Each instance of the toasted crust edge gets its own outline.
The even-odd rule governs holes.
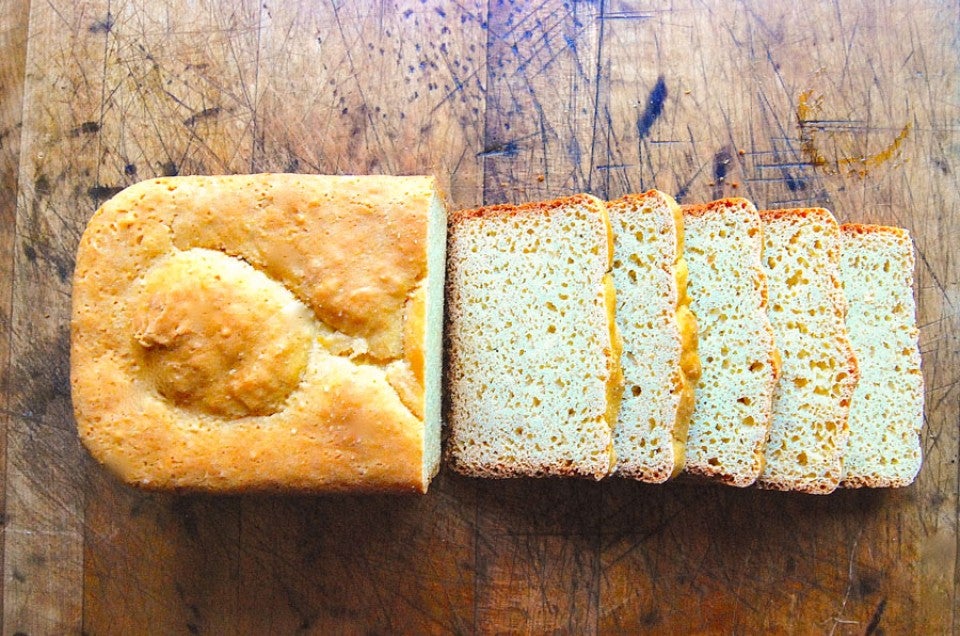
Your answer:
[[[470,220],[501,217],[506,217],[523,214],[546,213],[561,207],[572,205],[586,205],[605,211],[605,205],[603,201],[595,196],[583,193],[566,196],[548,201],[527,202],[519,204],[504,203],[455,211],[448,214],[448,223],[454,224]]]

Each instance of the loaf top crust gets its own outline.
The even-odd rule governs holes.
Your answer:
[[[432,177],[350,177],[262,174],[214,177],[175,177],[142,182],[124,190],[97,210],[80,241],[73,291],[71,382],[79,435],[92,454],[126,481],[149,488],[212,491],[289,490],[426,490],[423,463],[424,308],[429,210],[438,197]]]

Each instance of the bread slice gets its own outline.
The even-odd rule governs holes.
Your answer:
[[[764,239],[764,262],[769,291],[769,314],[782,360],[782,376],[775,393],[771,431],[765,455],[765,467],[757,483],[763,488],[823,494],[833,491],[840,482],[843,456],[848,436],[847,419],[851,397],[859,376],[858,369],[845,324],[846,305],[839,273],[840,253],[840,230],[831,212],[819,209],[761,211]]]
[[[697,349],[696,321],[689,308],[690,300],[687,294],[687,269],[683,254],[683,216],[680,206],[669,196],[654,189],[643,194],[627,196],[607,204],[615,239],[613,274],[617,300],[616,319],[623,342],[624,393],[615,430],[614,443],[617,459],[616,473],[622,476],[653,483],[664,482],[682,471],[689,419],[693,409],[693,390],[700,371]]]
[[[848,305],[847,326],[861,372],[860,381],[852,397],[849,415],[850,436],[844,459],[841,487],[898,487],[910,484],[919,472],[922,456],[919,434],[923,423],[924,381],[921,373],[914,299],[912,289],[914,262],[913,246],[908,231],[899,228],[852,224],[841,226],[842,234],[840,272]]]
[[[689,270],[688,291],[699,328],[698,348],[703,371],[695,391],[695,399],[686,448],[686,472],[692,476],[706,478],[739,487],[752,485],[760,473],[763,462],[763,447],[767,438],[773,390],[778,376],[778,363],[771,326],[766,313],[766,283],[761,264],[762,236],[760,217],[753,204],[742,198],[729,198],[702,205],[684,206],[684,254]]]
[[[605,203],[586,194],[544,203],[494,206],[451,213],[448,234],[447,303],[449,426],[447,456],[452,467],[463,474],[481,477],[545,476],[587,476],[599,479],[609,473],[614,461],[612,428],[616,420],[622,382],[619,339],[614,321],[615,297],[610,273],[613,244]]]

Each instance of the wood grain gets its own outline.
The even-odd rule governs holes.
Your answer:
[[[599,72],[598,48],[601,26],[597,3],[530,3],[499,0],[490,3],[488,51],[489,74],[485,118],[486,129],[484,151],[484,204],[550,199],[579,192],[594,191],[592,180],[595,167],[592,142],[596,134]]]
[[[826,633],[947,633],[959,631],[960,309],[960,154],[960,66],[956,38],[960,16],[934,2],[903,0],[833,3],[556,1],[354,2],[58,0],[6,3],[0,25],[0,356],[0,405],[4,419],[3,633]],[[912,231],[917,249],[917,296],[927,400],[923,468],[915,485],[898,491],[849,491],[821,497],[677,484],[656,487],[624,481],[471,480],[443,471],[425,497],[182,497],[142,493],[118,484],[84,454],[77,441],[68,395],[68,324],[74,251],[83,226],[100,202],[127,184],[161,174],[261,171],[435,173],[455,206],[551,198],[584,190],[605,198],[657,186],[687,203],[742,194],[761,207],[825,205],[841,220],[898,224]]]
[[[24,102],[17,204],[11,350],[10,423],[7,434],[6,516],[4,558],[4,630],[10,633],[62,633],[80,630],[83,589],[82,530],[85,489],[76,469],[85,463],[72,422],[68,380],[70,284],[75,248],[92,203],[81,194],[81,178],[96,173],[96,137],[85,133],[78,123],[99,118],[103,65],[103,36],[90,28],[106,15],[106,6],[89,3],[67,7],[55,12],[42,2],[31,4],[24,88]]]
[[[243,500],[242,551],[240,593],[245,602],[240,611],[239,633],[469,633],[473,628],[473,498],[471,490],[442,476],[433,483],[428,497],[251,498]]]
[[[19,174],[20,137],[22,124],[23,91],[26,57],[26,45],[29,17],[29,1],[11,3],[0,16],[0,256],[0,344],[0,483],[6,483],[6,441],[10,420],[10,352],[12,331],[14,252],[16,241],[15,231],[17,186]],[[0,489],[0,518],[5,519],[5,489]],[[2,615],[4,578],[0,578],[0,613]],[[0,563],[3,563],[3,542],[0,540]]]
[[[265,4],[260,63],[257,169],[332,173],[435,174],[454,203],[465,207],[479,203],[480,161],[476,158],[482,145],[485,66],[485,3],[474,0],[455,3],[416,1],[373,3],[318,3],[303,1]]]

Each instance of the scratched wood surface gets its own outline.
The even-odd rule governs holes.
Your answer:
[[[5,0],[0,18],[0,372],[3,633],[547,633],[946,633],[958,631],[958,504],[960,236],[960,15],[936,2],[882,1],[840,3],[658,2],[319,2],[90,0],[85,2]],[[74,250],[84,225],[101,200],[139,179],[165,174],[267,171],[435,173],[456,206],[547,198],[584,190],[607,198],[655,186],[689,202],[742,194],[763,207],[826,205],[842,220],[898,224],[912,231],[917,245],[917,294],[927,395],[923,469],[915,485],[899,491],[856,491],[818,497],[675,484],[656,487],[621,481],[477,481],[442,472],[426,497],[181,497],[146,494],[119,485],[87,458],[77,440],[69,404],[67,329]]]

